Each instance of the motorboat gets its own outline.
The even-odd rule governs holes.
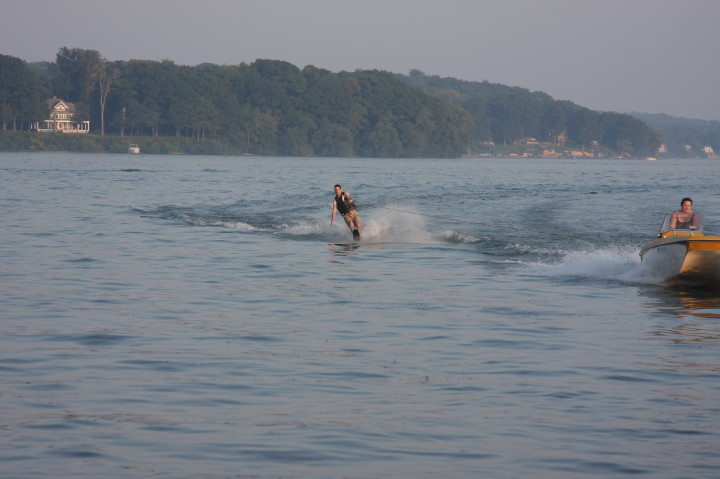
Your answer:
[[[140,146],[137,144],[130,144],[128,148],[128,153],[135,154],[139,154],[141,151]]]
[[[660,230],[656,238],[642,246],[640,253],[641,260],[648,273],[658,280],[667,284],[676,284],[711,288],[720,290],[720,236],[705,235],[704,229],[703,214],[698,212],[685,213],[681,212],[673,212],[665,214]]]

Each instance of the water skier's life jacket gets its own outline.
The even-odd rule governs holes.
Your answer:
[[[345,216],[347,213],[356,209],[354,203],[346,203],[345,192],[343,192],[340,196],[336,196],[335,199],[336,205],[338,210],[342,216]]]

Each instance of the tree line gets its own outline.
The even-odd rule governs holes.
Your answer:
[[[32,124],[47,118],[46,100],[53,95],[75,104],[78,120],[90,120],[93,132],[100,135],[168,137],[224,143],[234,151],[267,155],[310,156],[416,157],[457,157],[486,142],[510,144],[528,136],[548,141],[565,132],[570,142],[580,147],[598,144],[616,153],[649,157],[659,146],[661,134],[629,115],[595,112],[566,101],[556,101],[546,94],[484,82],[471,82],[428,76],[416,70],[406,76],[375,70],[335,73],[308,65],[302,69],[281,60],[257,60],[251,64],[183,66],[168,60],[107,61],[95,50],[62,47],[53,63],[27,63],[14,57],[0,55],[0,120],[3,129],[27,130]]]

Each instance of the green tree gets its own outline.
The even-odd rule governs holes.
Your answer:
[[[347,157],[354,156],[353,145],[353,135],[349,130],[341,126],[330,123],[325,123],[318,128],[314,134],[312,139],[312,143],[315,151],[318,155],[325,156]]]
[[[370,132],[366,140],[367,154],[373,157],[397,157],[403,155],[403,146],[398,133],[394,126],[394,122],[389,118],[385,118],[380,120]]]
[[[202,96],[193,101],[192,125],[195,131],[195,135],[198,140],[204,140],[207,134],[213,137],[218,128],[218,120],[220,116],[218,111],[211,101]]]
[[[309,156],[315,153],[310,141],[311,134],[316,128],[316,124],[313,119],[299,111],[297,111],[285,118],[285,125],[280,133],[280,153],[284,155],[295,156]]]
[[[182,130],[189,132],[194,125],[196,113],[193,103],[187,100],[185,101],[174,103],[169,106],[167,114],[167,120],[175,127],[175,136],[179,139],[182,135]],[[183,136],[188,136],[187,134]]]
[[[652,156],[656,153],[660,143],[660,133],[650,128],[641,121],[629,115],[611,112],[601,113],[599,123],[603,130],[603,137],[602,142],[616,152],[623,155],[638,156]]]
[[[99,66],[103,61],[99,52],[95,50],[61,47],[56,56],[55,67],[56,71],[54,89],[60,97],[69,102],[83,102],[90,104],[92,94],[96,82],[95,75]]]
[[[455,105],[442,103],[438,103],[433,113],[433,122],[435,127],[429,139],[432,148],[428,152],[428,156],[443,157],[456,157],[465,153],[470,143],[472,128],[472,118],[465,110]]]
[[[101,59],[100,63],[96,64],[91,75],[95,80],[99,90],[100,117],[101,123],[101,136],[105,136],[105,111],[107,102],[107,98],[112,87],[120,76],[120,71],[117,67],[111,66],[106,60]]]
[[[601,142],[603,138],[602,129],[599,123],[600,116],[597,112],[581,107],[577,107],[570,110],[568,121],[568,135],[571,141],[585,149],[595,141]]]
[[[255,139],[254,148],[256,152],[266,155],[273,155],[277,154],[278,136],[278,118],[273,115],[271,111],[265,111],[255,116],[255,127],[254,125]]]
[[[28,66],[25,62],[18,58],[0,54],[0,122],[3,130],[10,129],[23,129],[23,127],[42,120],[46,115],[44,100],[48,94],[37,76]]]
[[[133,99],[129,101],[127,106],[119,110],[115,116],[115,122],[123,127],[127,127],[131,129],[131,134],[142,134],[146,129],[150,131],[151,136],[158,136],[159,112],[153,110]]]
[[[561,133],[567,129],[567,120],[565,110],[559,102],[549,101],[544,104],[541,125],[541,132],[540,140],[550,142],[556,144],[556,139]]]
[[[397,123],[396,129],[400,140],[402,141],[401,149],[403,157],[420,157],[425,155],[427,150],[427,137],[419,132],[414,123],[408,120],[404,120]]]
[[[282,154],[290,156],[310,156],[314,154],[314,150],[309,140],[308,132],[301,128],[297,127],[291,127],[286,130],[282,136],[280,145]]]
[[[492,101],[489,106],[493,119],[491,128],[494,140],[504,145],[511,144],[517,139],[524,137],[524,132],[522,120],[523,112],[523,105],[521,101],[510,97],[501,97]]]

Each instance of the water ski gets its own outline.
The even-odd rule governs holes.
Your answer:
[[[360,234],[358,230],[356,229],[354,229],[353,232],[353,239],[359,241],[360,239]]]

